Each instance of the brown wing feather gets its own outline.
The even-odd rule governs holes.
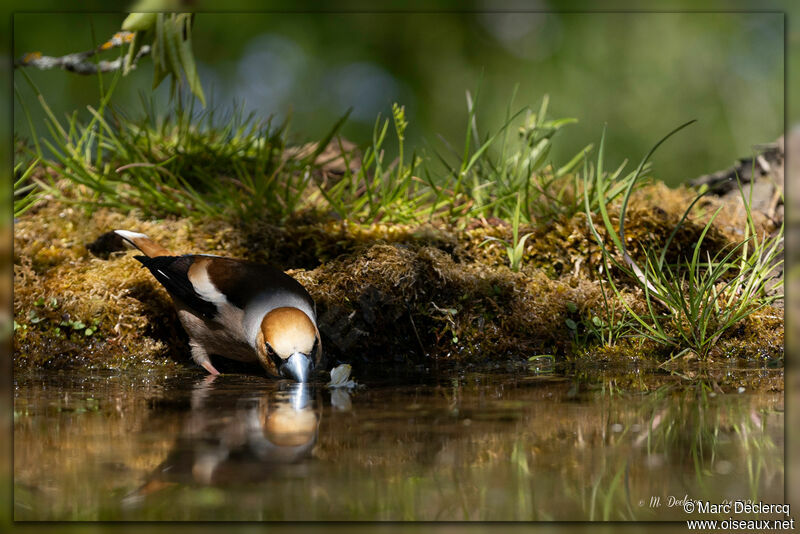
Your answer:
[[[248,261],[214,257],[207,267],[209,277],[215,287],[225,295],[229,302],[240,308],[244,308],[248,301],[256,294],[266,291],[287,291],[299,296],[306,300],[311,308],[315,308],[313,300],[303,286],[293,278],[277,268]]]

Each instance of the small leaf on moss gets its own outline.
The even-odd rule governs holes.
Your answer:
[[[352,367],[348,364],[341,364],[330,371],[331,381],[326,385],[330,388],[352,388],[356,386],[356,383],[350,377]]]

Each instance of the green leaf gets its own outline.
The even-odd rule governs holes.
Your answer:
[[[528,161],[530,171],[533,172],[539,170],[545,162],[548,155],[549,155],[552,145],[549,139],[541,139],[531,151]]]
[[[181,38],[181,31],[174,14],[164,20],[163,29],[164,27],[164,38],[167,55],[167,59],[169,63],[170,74],[176,82],[180,80],[181,72],[181,67],[179,50]]]
[[[566,306],[568,311],[571,313],[575,313],[579,310],[578,309],[575,303],[571,302],[567,302]]]
[[[573,331],[577,330],[577,324],[574,320],[570,319],[566,319],[565,323],[568,328]]]
[[[553,128],[554,132],[567,125],[577,123],[579,122],[577,118],[561,118],[563,119],[558,119],[551,121],[547,121],[542,127]]]
[[[542,99],[542,102],[538,113],[536,116],[536,126],[539,127],[544,123],[548,107],[549,101],[549,95],[545,94]]]
[[[556,172],[556,177],[561,177],[574,170],[582,161],[585,157],[593,148],[593,144],[589,144],[585,147],[566,164],[559,168]]]
[[[132,31],[132,32],[148,30],[154,26],[156,22],[157,13],[151,13],[132,13],[127,16],[123,22],[121,28],[126,31]]]
[[[206,104],[204,94],[197,71],[192,50],[191,33],[191,23],[188,19],[184,24],[186,35],[186,39],[179,42],[178,49],[182,66],[185,74],[191,91],[200,101],[204,108]]]
[[[151,55],[154,63],[154,76],[153,89],[159,86],[168,73],[166,62],[165,51],[167,44],[165,40],[164,17],[164,13],[157,13],[155,36],[152,45]]]
[[[490,236],[486,238],[479,244],[479,246],[483,246],[491,242],[496,242],[501,244],[506,247],[509,245],[506,241],[499,238],[492,236]]]
[[[523,236],[518,243],[514,250],[514,255],[517,260],[521,261],[524,255],[524,251],[525,243],[529,237],[531,237],[532,233],[528,233]]]
[[[141,39],[139,33],[135,33],[132,40],[131,40],[126,53],[123,65],[123,69],[122,73],[125,77],[132,69],[133,63],[137,52],[140,48]]]

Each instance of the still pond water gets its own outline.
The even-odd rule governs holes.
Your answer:
[[[240,374],[206,377],[193,370],[167,376],[123,374],[97,371],[17,374],[14,392],[14,519],[22,520],[683,520],[682,499],[784,502],[783,393],[714,393],[713,387],[679,385],[673,377],[628,369],[625,376],[640,373],[643,382],[659,383],[646,393],[621,392],[610,371],[569,372],[523,367],[490,371],[426,372],[405,376],[355,377],[366,386],[352,390],[331,390],[321,384],[309,387]],[[736,373],[779,373],[783,370],[753,369]]]

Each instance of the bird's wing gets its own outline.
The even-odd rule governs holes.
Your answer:
[[[253,300],[265,295],[286,295],[304,303],[309,310],[313,311],[314,303],[309,294],[298,281],[277,268],[267,265],[255,263],[243,260],[205,256],[197,256],[197,262],[203,265],[209,281],[215,290],[220,292],[228,303],[243,309]]]
[[[165,288],[172,296],[178,299],[199,315],[207,319],[212,319],[217,315],[218,309],[216,304],[206,296],[201,295],[189,277],[189,272],[197,257],[192,255],[182,256],[159,256],[155,257],[137,256],[134,257],[150,270],[153,275]]]

